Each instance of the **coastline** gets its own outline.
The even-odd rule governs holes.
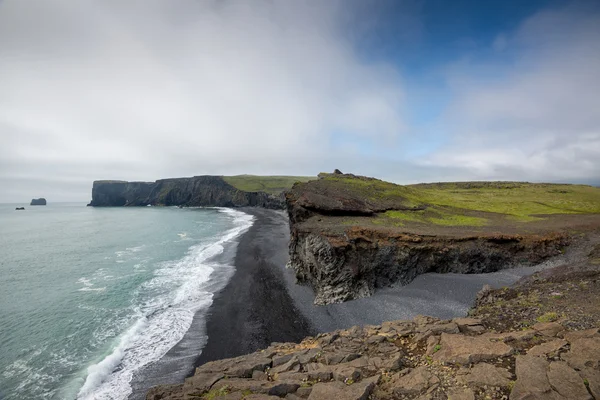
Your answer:
[[[208,341],[201,354],[194,363],[195,367],[210,361],[252,353],[275,342],[299,342],[305,337],[316,333],[310,322],[297,308],[293,298],[289,294],[282,268],[288,260],[287,242],[289,229],[284,212],[262,209],[241,209],[245,212],[255,217],[254,225],[240,238],[235,257],[236,271],[225,288],[216,294],[209,311],[206,327]]]
[[[473,304],[478,291],[486,284],[495,287],[510,285],[522,278],[540,270],[562,264],[560,258],[538,266],[509,269],[487,274],[442,274],[430,273],[419,275],[410,285],[379,289],[372,297],[323,306],[314,306],[314,293],[310,287],[295,284],[294,272],[285,267],[288,260],[289,226],[285,212],[255,208],[238,209],[255,217],[252,227],[239,237],[236,250],[226,249],[218,261],[235,265],[235,272],[223,288],[216,288],[211,307],[196,318],[184,338],[157,363],[151,365],[132,383],[133,393],[128,399],[143,399],[148,389],[154,385],[179,383],[194,373],[195,368],[207,362],[248,354],[268,346],[273,342],[299,342],[306,337],[320,333],[349,328],[356,325],[377,325],[390,320],[411,319],[418,315],[426,315],[446,319],[464,316]]]

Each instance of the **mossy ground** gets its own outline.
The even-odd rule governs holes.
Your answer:
[[[502,219],[507,223],[522,223],[542,220],[550,215],[563,214],[600,214],[600,188],[583,185],[552,184],[510,182],[472,182],[421,184],[402,186],[379,180],[348,175],[320,174],[321,179],[339,190],[350,191],[371,202],[391,201],[399,207],[407,207],[424,208],[424,210],[392,210],[379,214],[375,223],[381,225],[403,226],[409,224],[431,224],[445,226],[484,226]]]
[[[258,192],[260,191],[275,195],[278,195],[285,190],[289,189],[297,182],[307,182],[316,179],[316,177],[298,176],[267,176],[245,175],[238,175],[236,176],[223,176],[224,180],[231,185],[240,190],[248,192]]]

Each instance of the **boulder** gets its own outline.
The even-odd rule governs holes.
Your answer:
[[[428,370],[426,366],[421,366],[413,370],[408,374],[397,379],[393,384],[394,388],[393,391],[395,395],[399,397],[404,396],[412,396],[420,394],[426,391],[431,387],[435,385],[439,385],[440,379]]]
[[[470,385],[482,387],[483,386],[493,386],[504,387],[508,386],[512,375],[510,372],[505,369],[496,367],[487,363],[480,363],[474,365],[472,369],[471,368],[461,380]]]
[[[316,383],[313,387],[308,398],[310,400],[330,400],[334,399],[355,400],[367,400],[371,394],[380,377],[379,375],[348,385],[337,381],[329,383]]]
[[[474,337],[457,334],[452,334],[442,333],[440,341],[440,350],[433,355],[433,359],[446,363],[463,365],[497,358],[510,355],[513,350],[511,347],[501,342],[493,342],[485,338],[477,336]]]
[[[548,342],[537,345],[530,349],[527,353],[528,355],[539,356],[545,356],[557,354],[561,349],[565,347],[569,343],[565,340],[561,339],[557,339]]]

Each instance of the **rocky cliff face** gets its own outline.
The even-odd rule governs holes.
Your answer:
[[[45,198],[40,198],[36,199],[32,199],[30,204],[31,206],[38,205],[46,205],[47,203]]]
[[[158,180],[154,182],[97,181],[93,185],[91,206],[140,206],[153,205],[176,206],[201,206],[234,207],[253,206],[276,209],[285,207],[282,199],[263,192],[247,192],[239,190],[227,183],[220,176],[197,176],[189,178],[179,178]]]
[[[316,292],[315,304],[328,304],[369,296],[378,288],[398,284],[407,284],[420,274],[431,272],[481,273],[494,271],[520,264],[534,264],[559,253],[561,248],[569,243],[568,235],[560,232],[545,232],[541,234],[528,234],[502,233],[501,229],[476,230],[439,227],[439,234],[425,234],[409,226],[403,227],[378,225],[379,219],[373,219],[379,213],[391,210],[418,211],[427,207],[403,196],[403,187],[372,179],[350,175],[340,175],[332,180],[324,179],[295,185],[286,197],[291,230],[290,253],[290,265],[295,271],[298,282],[310,284]]]

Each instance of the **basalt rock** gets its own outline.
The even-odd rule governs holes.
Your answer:
[[[281,198],[262,192],[247,192],[238,189],[229,184],[221,176],[198,176],[189,178],[162,179],[155,182],[98,181],[93,182],[92,199],[89,205],[98,207],[105,206],[175,206],[188,207],[201,206],[224,207],[261,207],[273,209],[279,209],[284,208],[284,203]]]
[[[30,205],[33,206],[40,205],[45,206],[47,203],[45,198],[40,198],[36,199],[32,199]]]

